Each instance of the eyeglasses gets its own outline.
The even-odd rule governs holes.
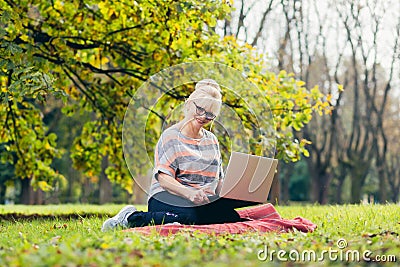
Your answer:
[[[201,116],[205,115],[205,117],[207,120],[211,120],[215,119],[216,115],[210,112],[208,112],[203,108],[199,106],[194,102],[193,102],[196,107],[196,111],[197,115]]]

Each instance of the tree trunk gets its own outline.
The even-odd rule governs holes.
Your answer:
[[[45,192],[39,188],[35,190],[33,190],[33,204],[36,205],[41,205],[45,204],[44,198],[45,194]]]
[[[133,202],[136,204],[147,204],[148,193],[150,189],[152,177],[152,171],[150,171],[145,175],[139,176],[135,178],[135,183],[133,189]]]
[[[327,173],[326,169],[320,170],[316,170],[312,168],[309,168],[311,179],[311,201],[315,203],[316,202],[320,204],[327,204],[328,202],[328,190],[331,179],[331,174]]]
[[[67,189],[64,196],[65,200],[62,201],[65,202],[70,202],[74,203],[80,199],[81,195],[77,195],[75,191],[76,187],[77,187],[82,184],[82,173],[73,168],[73,164],[71,159],[68,157],[66,157],[66,161],[69,167],[68,168],[65,175],[68,179]]]
[[[272,182],[270,191],[269,198],[271,204],[275,205],[279,204],[280,196],[280,189],[279,172],[279,168],[277,168],[277,172],[275,174]]]
[[[361,193],[366,177],[368,173],[369,167],[371,163],[371,159],[366,161],[360,159],[356,159],[352,161],[352,162],[350,170],[351,184],[351,195],[350,200],[352,204],[359,204],[362,199]]]
[[[361,200],[361,191],[362,187],[361,178],[362,177],[356,176],[356,174],[352,174],[351,187],[351,203],[354,204],[359,204]]]
[[[353,167],[350,171],[351,178],[351,195],[350,200],[352,204],[356,204],[360,203],[361,199],[361,194],[367,172],[362,170],[360,167],[358,168]],[[357,164],[356,166],[362,166]]]
[[[317,195],[317,202],[324,205],[328,203],[328,194],[329,184],[331,180],[330,175],[330,174],[325,171],[324,172],[319,174],[318,179],[319,188],[318,188],[316,193]]]
[[[326,204],[328,203],[328,199],[329,187],[331,180],[331,175],[327,172],[325,171],[321,176],[321,185],[319,192],[319,198],[318,200],[320,204]]]
[[[33,188],[31,185],[31,179],[27,178],[23,178],[25,179],[21,179],[21,191],[19,199],[20,199],[22,205],[43,205],[44,203],[44,191],[39,188],[35,190]]]
[[[5,200],[5,198],[6,186],[3,184],[1,184],[0,187],[0,205],[5,203],[6,198]]]
[[[294,171],[294,163],[286,163],[288,164],[284,164],[280,165],[281,183],[282,201],[284,204],[288,204],[290,199],[289,184],[290,186],[290,179]]]
[[[335,199],[337,204],[341,204],[343,203],[342,196],[343,186],[345,179],[345,177],[338,177],[338,184],[335,194]]]
[[[30,185],[31,180],[27,178],[23,178],[25,179],[21,179],[21,191],[19,199],[20,199],[22,205],[32,205],[33,203],[33,190],[31,184]]]
[[[110,181],[105,173],[105,171],[108,166],[108,157],[104,156],[101,164],[102,170],[100,174],[99,181],[99,204],[103,204],[112,202],[112,185]]]
[[[324,171],[320,171],[313,175],[312,184],[312,190],[313,202],[316,202],[320,204],[327,204],[328,202],[328,186],[330,181],[329,174]]]
[[[399,188],[397,188],[393,190],[392,195],[392,199],[393,203],[398,203],[399,199],[399,195],[400,191]]]
[[[378,199],[380,203],[384,203],[388,200],[387,189],[386,175],[385,172],[382,167],[378,166],[379,187],[379,194]]]
[[[80,202],[83,203],[91,203],[93,200],[93,198],[91,198],[93,191],[92,185],[88,178],[85,178],[82,184],[82,190]]]
[[[137,184],[135,184],[133,190],[133,202],[136,204],[147,204],[147,193]]]

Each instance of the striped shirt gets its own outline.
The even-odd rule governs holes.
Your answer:
[[[161,172],[169,175],[185,186],[191,188],[200,188],[210,186],[214,189],[217,185],[219,180],[223,178],[222,161],[218,140],[212,132],[203,129],[203,137],[200,139],[189,138],[182,134],[178,128],[173,126],[165,130],[162,134],[156,146],[154,157],[154,167],[152,181],[149,194],[149,198],[160,192],[165,191],[161,186],[157,179],[158,173]]]

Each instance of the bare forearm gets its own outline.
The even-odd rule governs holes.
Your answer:
[[[177,181],[177,180],[167,174],[161,173],[158,175],[158,180],[162,188],[173,194],[178,195],[185,198],[189,198],[189,191],[190,189],[186,187]]]
[[[206,194],[203,190],[196,189],[196,190],[188,188],[183,185],[176,180],[172,177],[166,174],[162,173],[160,173],[158,177],[158,180],[161,186],[166,190],[171,193],[185,198],[190,200],[191,201],[196,204],[202,204],[209,203],[209,200]]]

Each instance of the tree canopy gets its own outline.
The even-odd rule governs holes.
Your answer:
[[[217,62],[237,69],[259,88],[271,108],[276,130],[277,157],[289,161],[299,160],[302,155],[308,156],[306,146],[311,140],[296,140],[292,130],[298,131],[311,120],[315,111],[321,114],[330,112],[329,95],[323,95],[317,87],[307,89],[304,82],[295,79],[292,74],[282,71],[276,74],[268,70],[268,62],[249,45],[239,45],[234,37],[228,36],[222,38],[214,31],[217,21],[229,17],[231,5],[222,1],[107,1],[84,1],[80,0],[58,1],[2,0],[0,4],[0,61],[1,101],[0,116],[4,126],[0,128],[0,142],[5,148],[0,150],[2,162],[14,164],[16,177],[31,179],[32,184],[46,190],[51,189],[55,181],[65,179],[52,168],[52,161],[63,153],[57,147],[57,135],[49,130],[43,120],[42,109],[50,97],[58,97],[64,100],[63,113],[67,115],[91,113],[91,120],[86,123],[74,142],[71,155],[75,167],[90,177],[99,175],[102,170],[102,158],[107,157],[109,163],[105,171],[108,178],[131,192],[133,181],[124,161],[122,150],[122,132],[124,115],[129,102],[139,87],[154,74],[167,67],[186,62],[207,61]],[[237,105],[237,98],[229,98],[227,93],[223,103],[233,107],[244,123],[252,121],[251,116],[243,105]],[[189,85],[179,93],[170,96],[171,108],[180,104],[193,88]],[[165,105],[154,111],[166,117],[168,110]],[[154,144],[160,133],[155,130],[148,143]],[[151,129],[154,122],[138,115],[136,119],[146,120]],[[257,149],[257,142],[265,142],[257,137],[251,142],[256,144],[252,149]],[[137,159],[143,158],[143,152],[138,151]],[[222,144],[230,140],[220,140]]]

